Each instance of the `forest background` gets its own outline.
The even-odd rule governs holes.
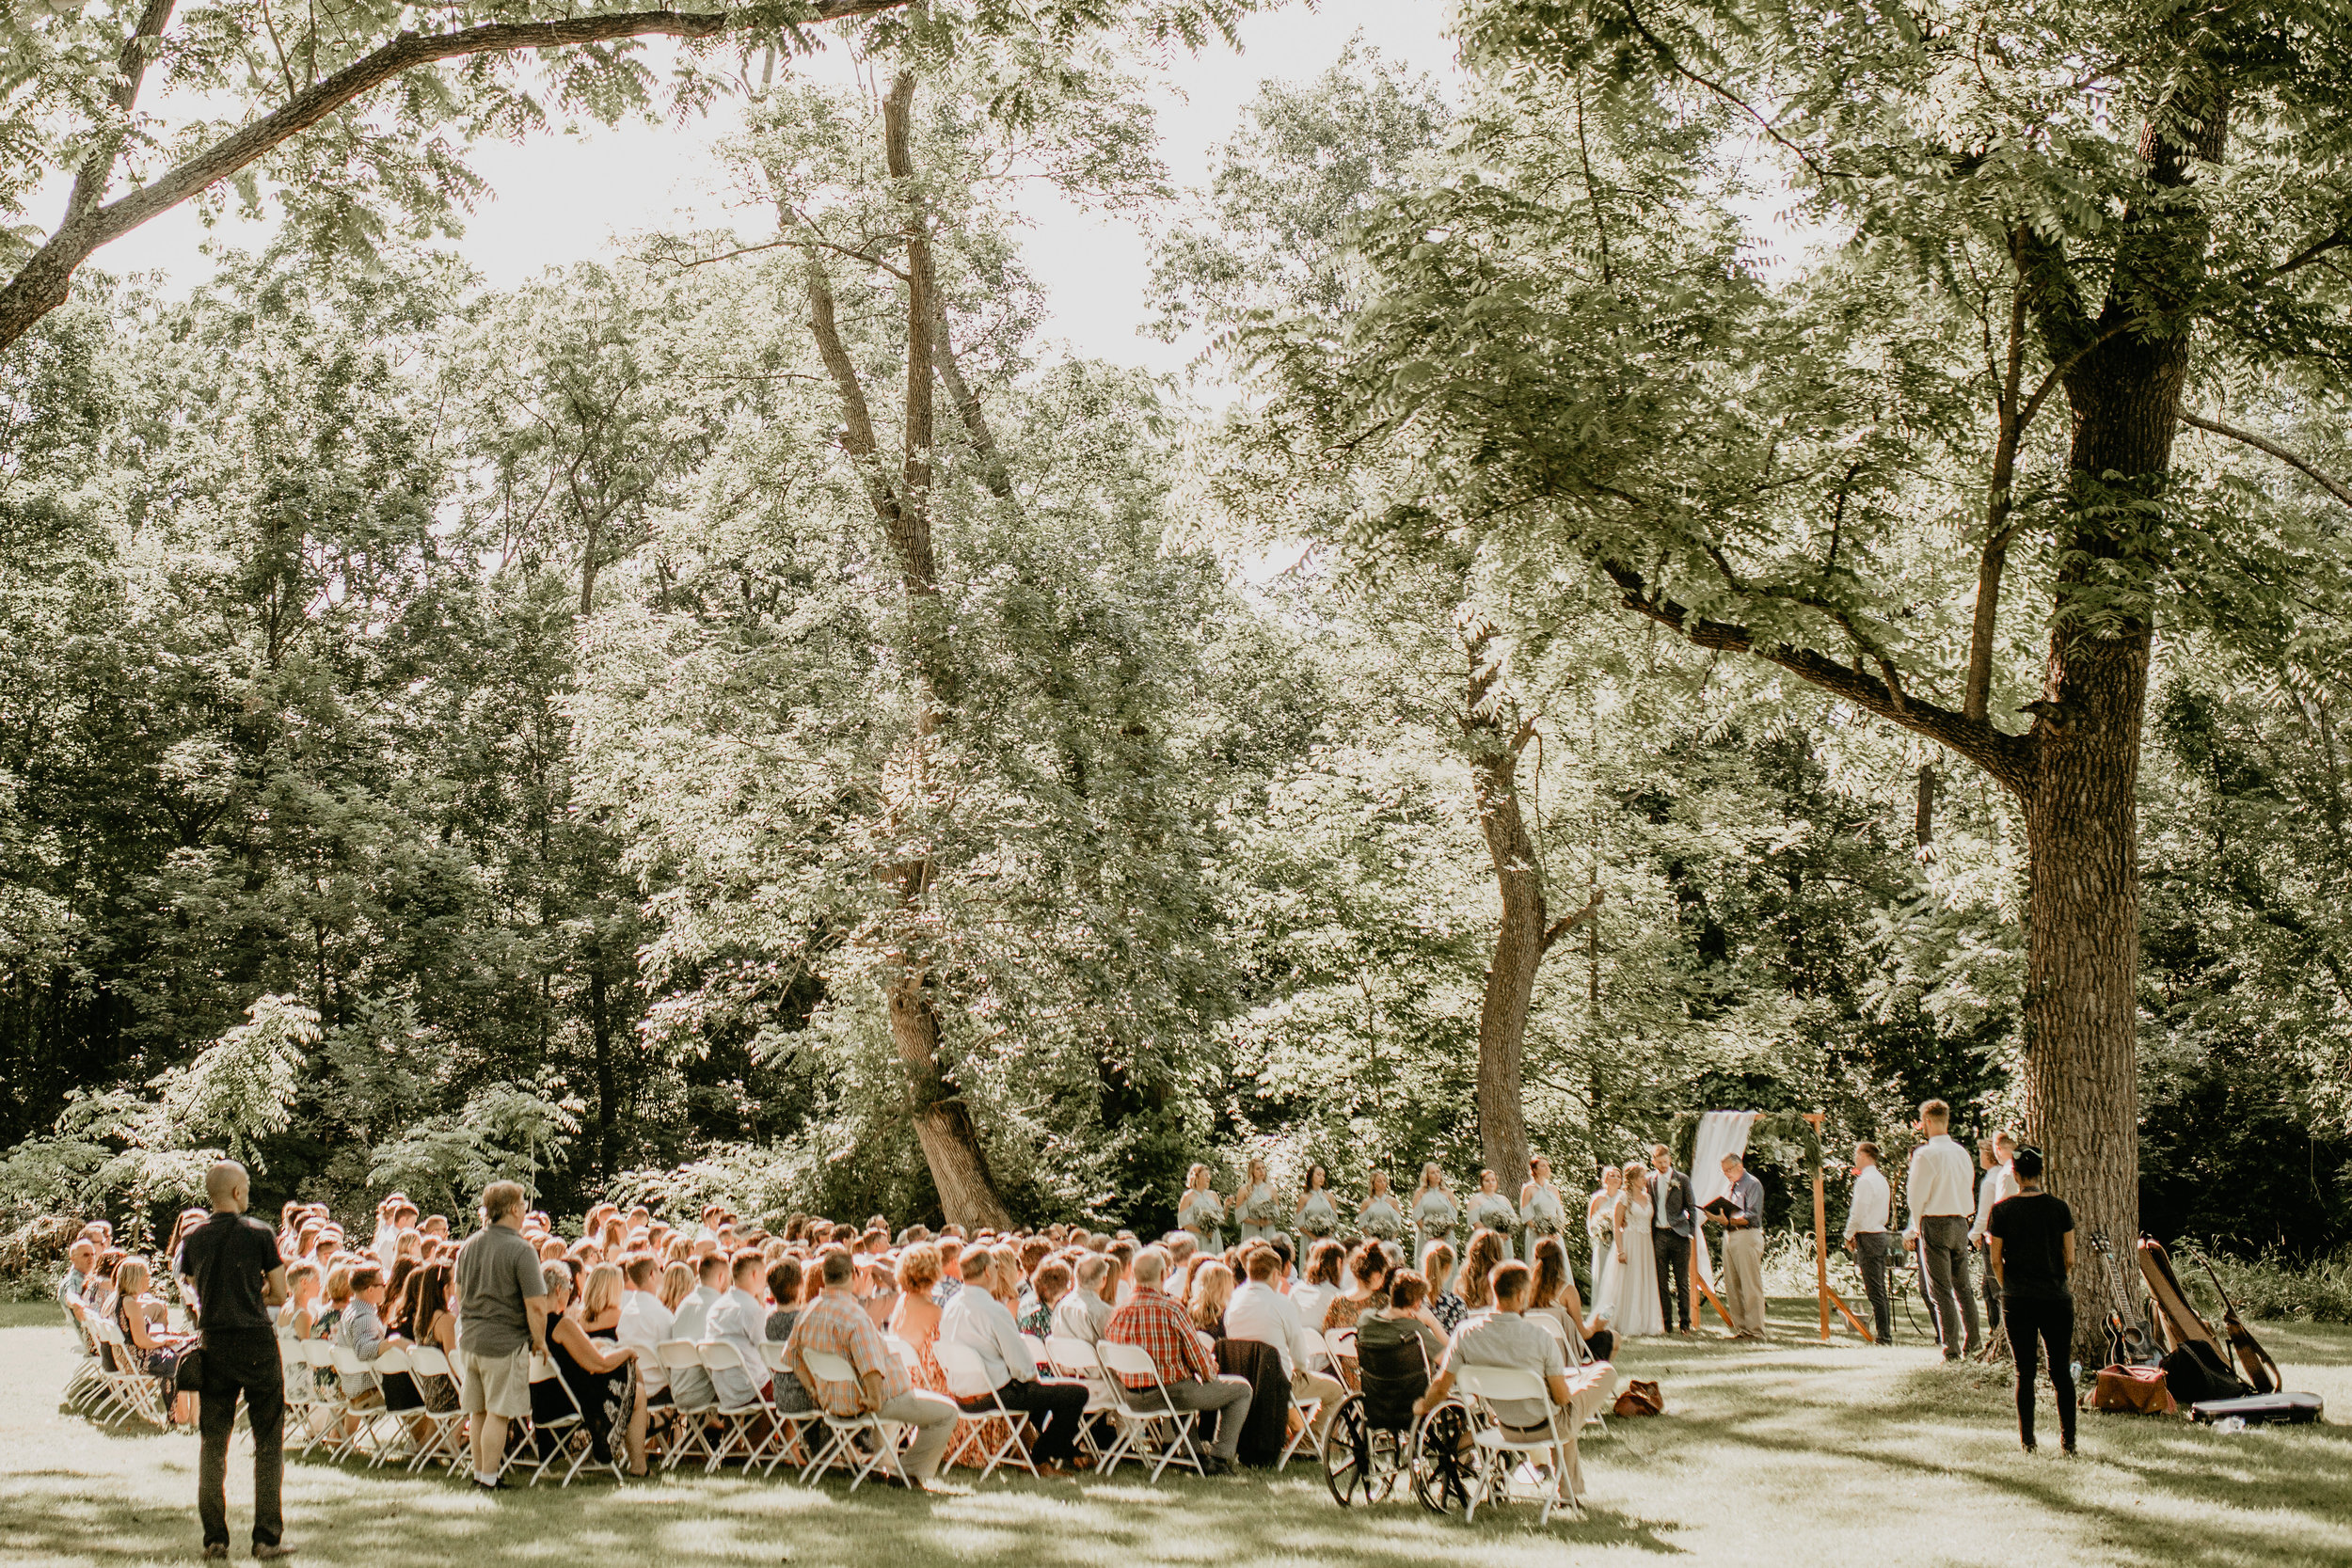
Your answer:
[[[1568,122],[1492,60],[1450,88],[1369,49],[1252,101],[1204,188],[1170,189],[1139,80],[1181,7],[1048,35],[938,8],[931,34],[882,17],[832,36],[873,63],[848,85],[800,80],[774,38],[706,61],[744,118],[721,152],[746,222],[649,235],[512,288],[489,288],[433,240],[466,184],[431,157],[395,182],[358,119],[342,150],[351,179],[292,201],[282,238],[183,296],[94,270],[0,356],[0,1202],[130,1215],[183,1198],[209,1149],[247,1158],[261,1196],[324,1199],[356,1219],[392,1186],[453,1215],[488,1174],[523,1174],[559,1212],[613,1195],[937,1219],[942,1148],[977,1148],[1003,1209],[1025,1221],[1166,1226],[1186,1165],[1268,1157],[1285,1188],[1319,1161],[1344,1190],[1433,1159],[1461,1179],[1486,1159],[1475,1083],[1483,1014],[1517,871],[1589,918],[1539,951],[1524,1014],[1526,1138],[1576,1183],[1711,1106],[1826,1111],[1829,1145],[1900,1140],[1918,1099],[1950,1098],[1965,1134],[2022,1119],[2023,813],[1994,783],[1830,694],[1623,612],[1618,584],[1565,557],[1541,582],[1474,547],[1397,551],[1363,522],[1413,487],[1394,466],[1301,457],[1297,350],[1383,284],[1361,236],[1418,193],[1477,187],[1549,200]],[[2317,483],[2239,442],[2185,447],[2203,481],[2300,562],[2288,633],[2179,617],[2156,639],[2139,778],[2139,1213],[2153,1233],[2307,1262],[2352,1243],[2352,885],[2337,720],[2346,686],[2343,506]],[[1018,241],[1020,191],[1037,183],[1147,229],[1159,330],[1205,346],[1195,372],[1240,389],[1231,404],[1056,347]],[[1700,94],[1575,118],[1628,211],[1666,200],[1756,288],[1771,287],[1741,215],[1775,198],[1725,160],[1693,186],[1645,167],[1641,113],[1684,151],[1735,135]],[[1923,445],[1973,439],[1925,383],[1985,374],[1973,324],[1923,292],[1890,355]],[[2271,397],[2264,428],[2324,463],[2344,442],[2313,402]],[[653,88],[612,71],[549,92],[624,113]],[[1796,1149],[1764,1148],[1776,1219],[1799,1199]],[[1926,517],[1949,498],[1895,481],[1868,504]],[[1945,591],[1905,608],[1931,641],[1968,602]],[[1492,835],[1501,802],[1525,829],[1516,863]]]

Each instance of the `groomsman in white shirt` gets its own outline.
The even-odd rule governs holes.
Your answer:
[[[2011,1165],[2016,1147],[2015,1137],[2004,1130],[1980,1145],[1979,1153],[1983,1174],[1979,1182],[1977,1212],[1968,1236],[1973,1253],[1985,1252],[1991,1214],[1994,1205],[2020,1191]],[[1987,1347],[1997,1346],[2002,1324],[2000,1288],[1986,1258],[1978,1263],[1986,1313]]]
[[[1844,1244],[1856,1258],[1874,1319],[1878,1344],[1892,1343],[1891,1300],[1888,1275],[1895,1243],[1888,1230],[1892,1209],[1890,1186],[1879,1166],[1880,1148],[1873,1142],[1866,1140],[1855,1145],[1850,1210],[1844,1231]]]
[[[1946,1101],[1931,1099],[1921,1105],[1918,1129],[1927,1140],[1912,1153],[1906,1181],[1909,1208],[1946,1361],[1975,1354],[1979,1346],[1979,1321],[1968,1274],[1969,1230],[1975,1212],[1974,1164],[1966,1150],[1948,1136],[1949,1108]],[[1964,1326],[1964,1340],[1955,1345],[1956,1331]]]

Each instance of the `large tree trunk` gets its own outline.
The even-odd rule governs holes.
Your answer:
[[[1598,891],[1579,915],[1549,923],[1543,873],[1516,787],[1521,753],[1535,731],[1532,718],[1512,728],[1498,709],[1502,672],[1491,657],[1494,628],[1475,621],[1465,627],[1464,644],[1470,666],[1461,725],[1470,754],[1475,804],[1495,871],[1502,913],[1481,1009],[1476,1101],[1482,1159],[1498,1176],[1502,1192],[1513,1195],[1531,1177],[1523,1104],[1525,1031],[1537,973],[1547,952],[1560,937],[1593,916],[1600,900]]]
[[[2048,1186],[2074,1211],[2079,1252],[2074,1282],[2077,1354],[2095,1366],[2103,1292],[2086,1243],[2103,1231],[2124,1258],[2138,1236],[2136,1045],[2139,898],[2134,798],[2151,640],[2144,627],[2122,639],[2053,639],[2053,667],[2062,667],[2070,715],[2068,734],[2042,736],[2040,779],[2025,804],[2029,863],[2028,970],[2025,1000],[2026,1138],[2046,1155]]]
[[[2042,699],[2036,704],[2034,784],[2025,796],[2029,858],[2029,945],[2025,1011],[2026,1134],[2046,1155],[2048,1188],[2073,1207],[2079,1243],[2103,1231],[2120,1253],[2138,1239],[2137,976],[2139,940],[2136,787],[2153,631],[2146,609],[2161,536],[2146,508],[2163,505],[2192,345],[2181,311],[2202,285],[2208,232],[2193,203],[2174,199],[2127,213],[2102,309],[2087,321],[2068,281],[2028,271],[2073,416],[2069,485]],[[2150,118],[2138,150],[2158,187],[2186,187],[2198,163],[2217,163],[2226,148],[2227,93],[2210,89]],[[2074,1275],[2077,1356],[2094,1365],[2102,1351],[2100,1271],[2084,1263]]]
[[[1511,1194],[1529,1178],[1529,1155],[1523,1111],[1523,1054],[1525,1028],[1536,975],[1545,951],[1545,899],[1534,845],[1523,819],[1516,789],[1517,749],[1479,769],[1474,787],[1484,832],[1495,868],[1502,911],[1480,1013],[1476,1107],[1483,1162],[1500,1177],[1502,1190]]]
[[[947,1221],[967,1227],[1009,1228],[1011,1220],[996,1188],[967,1106],[941,1073],[938,1063],[940,1034],[937,1017],[921,977],[902,971],[888,989],[891,1031],[908,1081],[914,1123]]]

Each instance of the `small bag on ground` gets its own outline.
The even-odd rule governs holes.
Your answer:
[[[2122,1412],[2167,1415],[2174,1413],[2178,1407],[2169,1390],[2166,1375],[2161,1369],[2113,1364],[2098,1370],[2091,1403],[2094,1409],[2106,1412]]]
[[[1614,1415],[1625,1417],[1654,1416],[1663,1414],[1664,1404],[1661,1388],[1656,1381],[1633,1379],[1617,1397],[1613,1407]]]

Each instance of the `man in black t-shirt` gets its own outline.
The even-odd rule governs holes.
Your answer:
[[[2039,1349],[2046,1348],[2059,1416],[2063,1450],[2074,1453],[2076,1441],[2076,1398],[2071,1365],[2074,1309],[2069,1281],[2074,1261],[2074,1224],[2067,1203],[2041,1190],[2044,1158],[2037,1148],[2017,1149],[2011,1165],[2020,1191],[1994,1206],[1986,1228],[1992,1272],[2001,1284],[2005,1326],[2017,1366],[2016,1399],[2022,1445],[2028,1451],[2035,1449],[2034,1390]]]
[[[201,1336],[199,1508],[206,1559],[227,1559],[230,1542],[225,1496],[227,1451],[240,1394],[246,1402],[255,1451],[254,1557],[265,1560],[289,1556],[294,1549],[282,1544],[283,1374],[270,1311],[288,1298],[288,1281],[269,1227],[246,1216],[249,1179],[241,1164],[226,1160],[212,1166],[205,1180],[213,1215],[185,1235],[176,1267],[177,1274],[195,1282],[198,1323]]]

